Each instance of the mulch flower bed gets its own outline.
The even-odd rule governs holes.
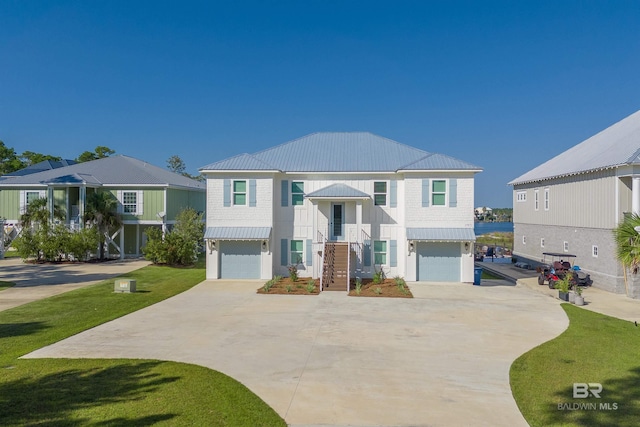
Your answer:
[[[378,284],[373,283],[372,279],[362,279],[362,287],[359,294],[356,291],[355,280],[351,281],[349,296],[370,297],[382,297],[405,298],[413,298],[413,296],[407,285],[405,284],[402,289],[397,285],[394,279],[384,279],[384,281]]]
[[[267,291],[264,285],[257,289],[257,293],[264,294],[273,294],[296,295],[319,295],[319,280],[315,280],[309,277],[299,277],[296,281],[292,281],[289,277],[283,277],[276,281],[270,281],[266,283],[274,282],[271,286],[266,285],[268,289]],[[313,281],[313,290],[309,291],[308,286],[311,281]]]

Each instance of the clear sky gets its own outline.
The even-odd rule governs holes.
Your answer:
[[[192,174],[201,166],[244,152],[255,152],[317,131],[367,131],[428,151],[450,155],[485,168],[476,179],[476,206],[511,207],[511,191],[506,182],[640,109],[640,1],[632,1],[370,1],[130,1],[44,1],[0,0],[0,140],[20,153],[27,150],[70,158],[101,145],[163,167],[171,154],[181,156]]]

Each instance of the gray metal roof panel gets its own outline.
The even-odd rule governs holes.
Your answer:
[[[340,183],[336,183],[323,188],[313,192],[306,195],[307,198],[332,198],[336,199],[343,198],[356,198],[360,199],[365,198],[370,198],[370,195],[347,185]]]
[[[563,176],[578,174],[594,170],[605,169],[618,166],[632,164],[640,164],[640,110],[582,142],[578,144],[513,180],[508,184],[515,185]]]
[[[429,241],[475,241],[476,239],[473,228],[407,228],[406,233],[408,240]]]
[[[481,168],[472,164],[446,155],[436,153],[432,153],[414,162],[399,168],[401,170],[481,170]]]
[[[260,240],[269,239],[271,232],[271,227],[207,227],[205,231],[204,239],[219,240]]]
[[[47,160],[31,165],[19,170],[5,175],[6,176],[22,176],[43,171],[50,170],[71,165],[78,163],[74,160],[67,159],[63,159],[59,161],[51,160]]]
[[[213,163],[203,167],[199,170],[278,170],[273,166],[268,164],[263,161],[258,159],[252,155],[245,153],[228,159]]]
[[[31,174],[24,176],[16,177],[0,182],[0,186],[15,186],[53,182],[62,177],[76,174],[83,177],[86,182],[100,183],[105,186],[130,185],[137,185],[141,186],[148,185],[173,186],[197,190],[206,190],[205,184],[128,156],[118,155],[96,160]]]
[[[449,157],[438,155],[423,166],[419,162],[431,153],[367,132],[323,132],[311,134],[253,154],[251,157],[284,172],[395,172],[407,165],[419,163],[410,169],[459,169],[480,169],[472,165]],[[255,164],[249,161],[248,155],[242,155],[240,159],[233,158],[214,163],[202,169],[213,167],[220,170],[222,165],[229,170],[245,170],[241,166],[245,163],[246,170],[255,169]]]

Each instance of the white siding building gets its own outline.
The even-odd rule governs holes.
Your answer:
[[[615,244],[612,231],[630,212],[640,213],[640,112],[637,112],[510,182],[513,186],[514,228],[514,256],[540,261],[544,252],[572,253],[577,256],[576,263],[584,270],[590,273],[596,287],[619,293],[627,292],[632,297],[637,292],[625,286],[622,267],[615,257]]]
[[[390,277],[398,275],[410,280],[473,282],[474,175],[482,169],[468,163],[443,155],[425,152],[369,133],[316,133],[252,155],[244,154],[208,165],[199,170],[207,177],[207,279],[250,278],[268,279],[275,275],[288,275],[288,265],[298,265],[301,275],[324,279],[323,288],[339,287],[346,290],[346,282],[335,278],[371,277],[375,271],[382,269]],[[346,271],[330,264],[328,253],[334,253],[336,266],[343,257]]]

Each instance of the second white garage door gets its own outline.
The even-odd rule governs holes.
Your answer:
[[[461,250],[460,243],[455,242],[451,243],[418,243],[417,250],[417,258],[418,266],[417,277],[419,281],[456,282],[460,282],[461,258]]]
[[[220,244],[220,274],[221,278],[236,279],[259,279],[261,267],[261,246],[259,241],[222,241]]]

